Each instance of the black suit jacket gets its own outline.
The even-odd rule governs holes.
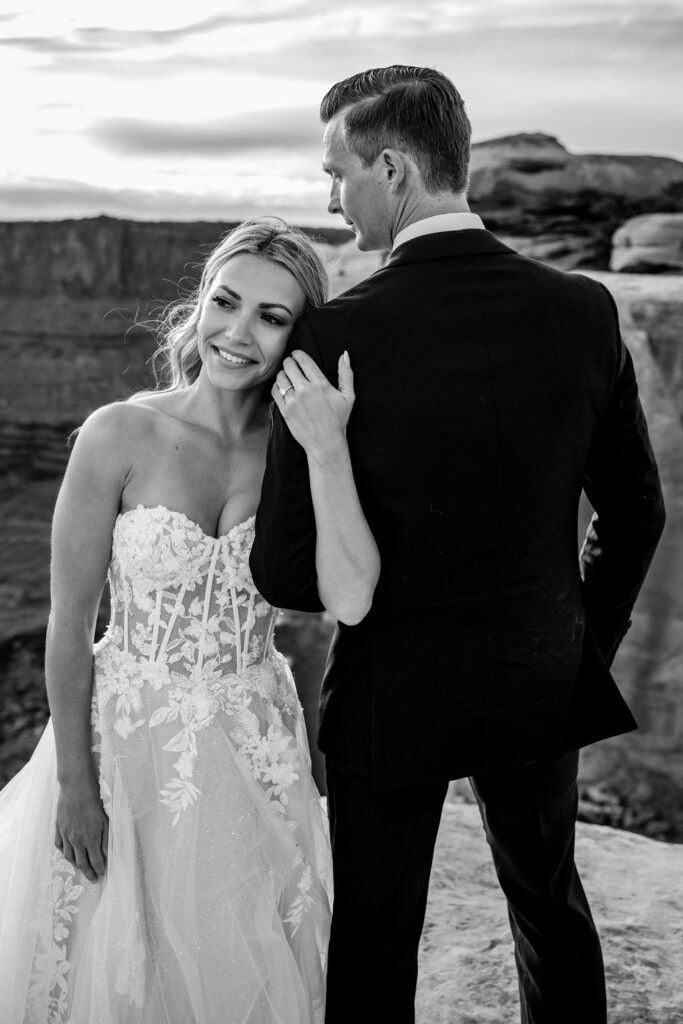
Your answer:
[[[658,474],[638,396],[632,361],[620,338],[616,309],[607,289],[584,276],[559,272],[515,253],[486,231],[473,229],[422,236],[397,247],[385,268],[320,309],[309,311],[298,323],[290,346],[308,351],[335,385],[339,355],[347,348],[355,375],[357,397],[347,432],[359,497],[380,551],[382,568],[371,611],[357,627],[337,626],[322,686],[319,745],[326,755],[370,775],[378,788],[452,778],[522,763],[635,728],[635,723],[608,670],[663,528],[664,510]],[[305,454],[275,411],[251,565],[257,587],[273,605],[309,611],[321,610],[315,575],[315,527]],[[582,552],[583,581],[577,553],[577,508],[583,488],[597,513]]]

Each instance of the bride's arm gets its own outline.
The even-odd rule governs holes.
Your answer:
[[[56,504],[52,529],[51,606],[46,643],[46,683],[56,745],[59,794],[55,841],[66,857],[93,882],[104,874],[107,844],[107,819],[100,798],[97,772],[91,748],[92,647],[98,607],[106,579],[114,520],[118,512],[126,471],[121,442],[121,407],[111,406],[98,411],[84,424],[75,443]]]
[[[339,389],[333,388],[311,357],[297,349],[285,362],[277,380],[285,387],[292,386],[283,397],[277,383],[273,389],[273,396],[291,432],[306,452],[316,527],[315,559],[318,593],[325,608],[336,618],[349,626],[359,623],[370,609],[380,570],[379,552],[358,499],[346,437],[346,427],[354,401],[353,374],[346,353],[339,361]]]

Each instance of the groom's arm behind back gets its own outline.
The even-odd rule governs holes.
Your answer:
[[[250,557],[250,565],[256,588],[272,606],[316,613],[325,609],[318,595],[316,567],[316,530],[306,454],[300,444],[294,439],[277,407],[273,405],[271,430],[260,502],[256,517],[255,538]],[[303,317],[298,323],[290,340],[289,351],[296,349],[306,352],[320,365],[320,355],[311,330]]]
[[[617,307],[611,294],[605,286],[601,286],[611,308],[614,332],[618,348],[617,369],[609,406],[593,434],[583,489],[595,511],[585,538],[580,557],[584,601],[591,629],[606,663],[611,664],[621,641],[630,625],[629,617],[648,570],[665,524],[664,500],[657,466],[639,396],[633,360],[620,335]]]

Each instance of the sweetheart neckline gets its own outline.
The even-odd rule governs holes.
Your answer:
[[[148,511],[162,510],[173,516],[179,517],[184,520],[199,531],[204,538],[217,542],[228,538],[238,529],[246,526],[256,519],[255,514],[233,525],[227,532],[215,537],[211,534],[207,533],[196,520],[194,520],[184,512],[172,509],[161,503],[154,506],[148,506],[140,503],[134,507],[118,514],[115,523],[134,512],[143,510]]]

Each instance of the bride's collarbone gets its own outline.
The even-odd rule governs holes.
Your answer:
[[[128,478],[121,497],[121,514],[139,507],[148,508],[162,507],[183,516],[198,526],[206,536],[222,536],[255,514],[265,462],[265,443],[258,446],[250,436],[239,443],[227,444],[205,430],[170,416],[155,416],[153,411],[149,418],[154,421],[153,430],[145,430],[134,451]]]
[[[185,447],[198,445],[207,448],[249,450],[265,448],[270,422],[268,415],[261,413],[244,429],[223,436],[210,426],[187,417],[182,407],[178,408],[172,404],[163,404],[162,400],[173,396],[162,394],[129,399],[125,404],[132,412],[129,422],[138,438],[156,444],[165,441],[179,442]]]
[[[142,470],[145,474],[159,466],[164,466],[164,474],[171,473],[191,478],[194,486],[205,477],[210,480],[232,478],[236,476],[259,476],[265,468],[266,446],[267,437],[249,434],[240,439],[224,440],[212,433],[178,421],[172,421],[167,429],[147,432],[133,444],[131,455],[131,472]]]

